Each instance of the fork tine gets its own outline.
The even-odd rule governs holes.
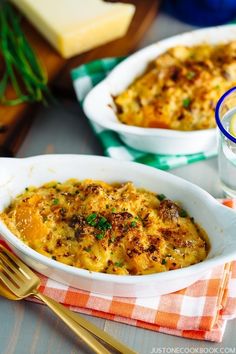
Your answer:
[[[13,263],[13,265],[20,270],[20,272],[28,279],[37,277],[36,276],[34,272],[27,266],[18,258],[11,252],[6,249],[5,247],[0,244],[0,254],[5,254]]]
[[[13,280],[12,282],[12,278],[11,280],[8,275],[6,275],[5,271],[5,267],[1,272],[0,270],[0,278],[1,280],[7,287],[9,289],[14,293],[18,290],[19,290],[19,285],[18,287]]]
[[[15,261],[6,253],[4,253],[0,251],[0,259],[4,262],[5,262],[8,267],[11,270],[18,275],[19,273],[19,277],[23,279],[25,278],[25,274],[21,272],[20,266],[15,263]],[[28,280],[28,277],[27,278]]]
[[[20,284],[24,284],[24,280],[20,279],[7,265],[2,258],[0,254],[0,279],[8,283],[6,284],[10,287],[11,284],[14,289],[18,289],[20,288]]]
[[[5,284],[14,294],[21,297],[32,291],[32,289],[36,288],[40,285],[40,281],[38,277],[25,265],[2,245],[0,245],[0,278]]]
[[[25,277],[23,276],[21,272],[19,272],[17,268],[11,262],[8,257],[7,257],[2,253],[0,253],[0,266],[1,264],[4,268],[4,272],[18,285],[19,282],[23,282],[25,281]]]

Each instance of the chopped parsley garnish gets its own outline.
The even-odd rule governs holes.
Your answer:
[[[181,209],[179,213],[179,216],[184,218],[185,217],[189,216],[188,215],[187,212],[183,209]]]
[[[136,227],[137,224],[136,221],[132,221],[130,225],[132,227]]]
[[[55,198],[54,200],[53,198],[53,205],[58,205],[59,203],[59,199]]]
[[[183,99],[182,103],[184,108],[188,108],[190,106],[191,100],[190,98],[187,98]]]
[[[54,260],[56,260],[56,256],[52,255],[54,256],[50,257]]]
[[[196,73],[193,71],[189,71],[188,73],[187,71],[186,77],[189,81],[190,80],[195,77]]]
[[[161,264],[164,265],[167,263],[166,259],[162,259],[162,260]]]
[[[158,194],[157,197],[159,201],[162,201],[167,198],[166,197],[164,194]]]
[[[112,208],[111,212],[114,213],[116,212],[116,208]]]
[[[123,265],[123,264],[120,260],[119,262],[115,262],[114,265],[117,267],[122,267]]]
[[[25,191],[28,191],[30,189],[27,187],[26,186]]]

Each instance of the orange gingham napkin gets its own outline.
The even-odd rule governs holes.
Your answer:
[[[142,298],[125,298],[105,296],[83,291],[63,285],[44,276],[39,275],[42,283],[40,291],[67,306],[72,310],[83,313],[156,331],[183,337],[202,340],[206,340],[218,342],[222,340],[227,321],[236,317],[236,261],[223,265],[213,269],[203,278],[187,288],[171,294],[156,297]],[[236,200],[220,200],[223,204],[236,209]],[[30,301],[38,302],[36,299],[29,298]]]

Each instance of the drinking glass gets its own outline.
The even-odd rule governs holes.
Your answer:
[[[234,125],[235,129],[232,133],[232,124],[236,122],[236,87],[233,87],[224,94],[219,100],[216,107],[215,113],[216,121],[218,128],[218,162],[219,174],[220,180],[224,194],[229,197],[236,197],[236,133],[235,135],[236,124]]]

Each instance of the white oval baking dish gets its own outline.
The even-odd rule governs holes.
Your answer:
[[[108,77],[92,89],[85,99],[83,106],[84,111],[87,117],[104,129],[109,129],[118,133],[122,141],[129,146],[136,149],[150,153],[167,154],[191,154],[213,150],[216,146],[216,129],[209,129],[194,131],[182,131],[154,128],[145,128],[126,125],[121,123],[117,118],[115,112],[115,106],[112,98],[125,90],[133,81],[145,71],[148,63],[170,48],[179,45],[186,45],[190,46],[202,43],[218,44],[236,40],[236,25],[225,25],[221,26],[197,30],[162,40],[139,51],[130,56],[115,67],[108,76]]]
[[[62,264],[36,252],[11,233],[4,223],[0,220],[0,234],[16,254],[32,268],[49,277],[65,284],[81,289],[102,294],[129,297],[146,297],[169,293],[185,287],[193,283],[200,278],[211,268],[232,260],[236,258],[236,212],[220,204],[206,192],[191,183],[165,172],[139,164],[131,162],[119,161],[104,157],[81,155],[43,155],[24,159],[0,158],[0,211],[7,207],[13,198],[23,191],[28,186],[39,186],[46,182],[54,180],[62,182],[70,178],[84,179],[89,178],[113,182],[133,181],[137,187],[142,187],[157,193],[164,193],[168,198],[182,202],[183,206],[208,233],[211,249],[207,259],[200,263],[189,267],[157,274],[134,276],[121,276],[92,272]]]

